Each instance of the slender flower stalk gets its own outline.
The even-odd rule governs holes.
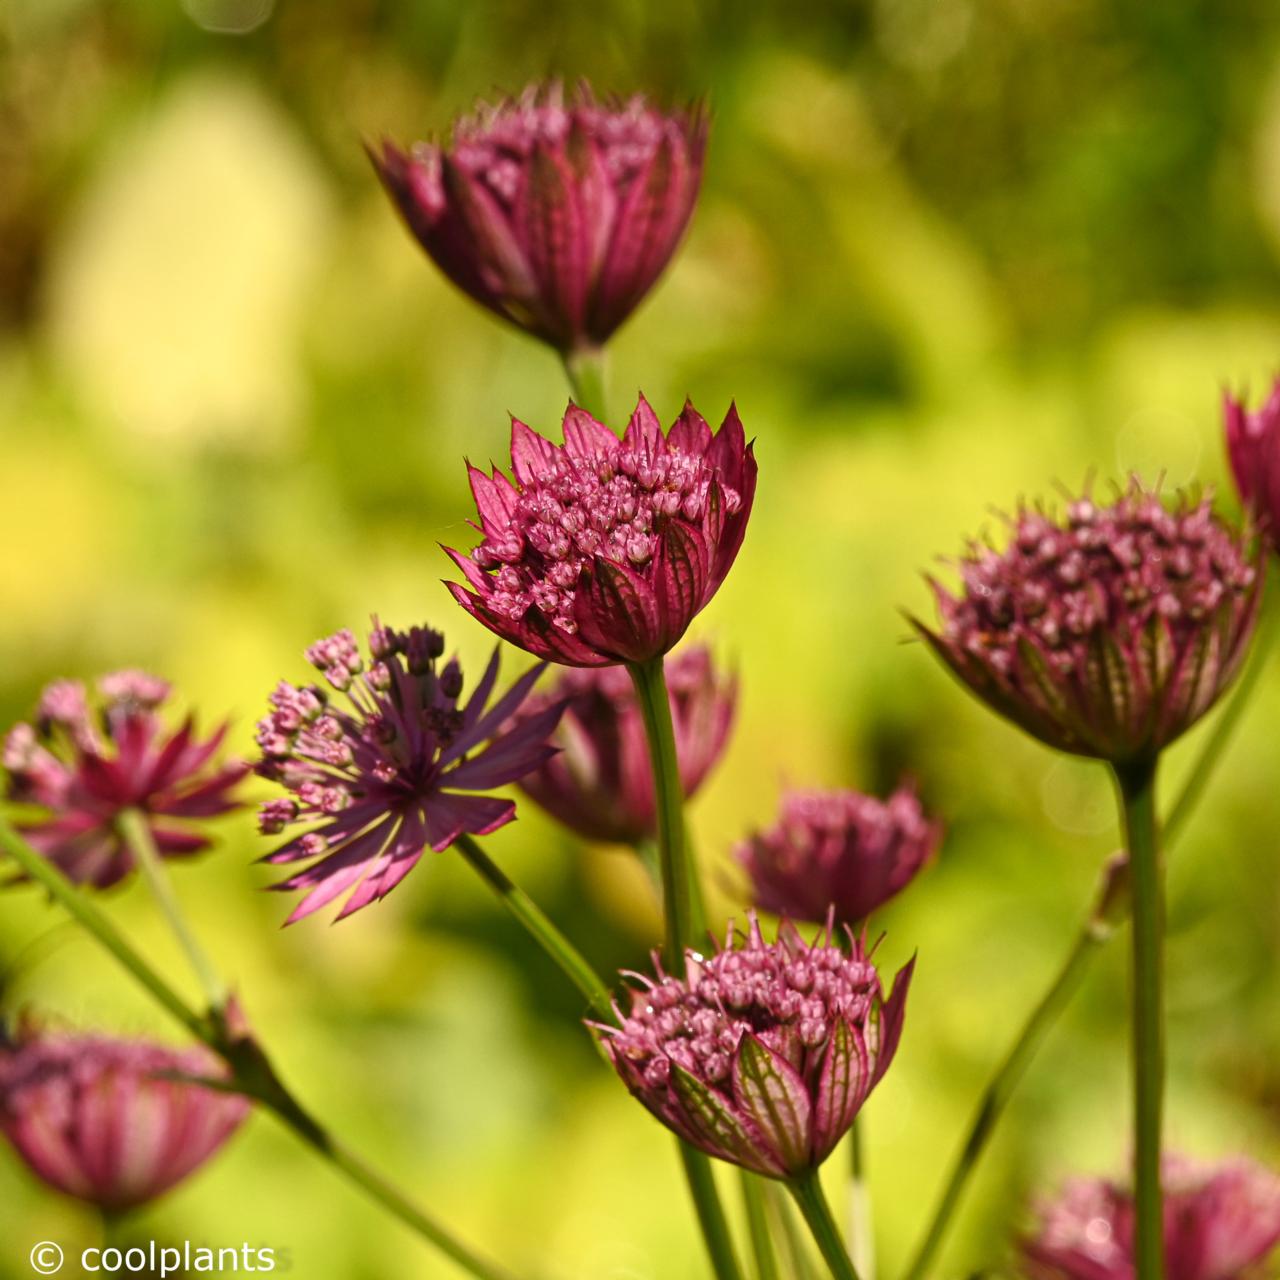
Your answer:
[[[755,1266],[757,1280],[779,1280],[779,1273],[770,1233],[766,1207],[766,1182],[748,1171],[740,1170],[740,1182],[744,1208]]]
[[[204,993],[210,1012],[216,1016],[224,1010],[228,997],[227,988],[185,919],[144,815],[135,810],[129,809],[122,812],[117,820],[121,836],[132,855]]]
[[[564,357],[564,365],[573,400],[577,405],[599,421],[606,421],[608,408],[607,353],[603,347],[579,350]]]
[[[1164,1274],[1163,1199],[1161,1180],[1162,1115],[1165,1071],[1163,989],[1164,876],[1156,829],[1155,806],[1156,761],[1152,759],[1114,768],[1123,814],[1132,889],[1132,1016],[1135,1249],[1136,1280],[1161,1280]]]
[[[662,657],[629,667],[645,726],[656,797],[659,860],[664,902],[664,957],[670,971],[678,971],[686,947],[699,945],[707,930],[701,908],[702,896],[696,868],[687,856],[683,815],[683,791]]]
[[[859,1275],[846,1249],[820,1184],[818,1170],[814,1169],[804,1176],[792,1180],[787,1184],[830,1270],[833,1280],[859,1280]]]
[[[338,1142],[308,1113],[286,1088],[255,1038],[242,1033],[233,1037],[230,1029],[196,1013],[122,935],[109,918],[4,819],[0,817],[0,846],[26,876],[39,884],[101,944],[161,1006],[191,1034],[216,1052],[232,1070],[230,1087],[262,1103],[318,1153],[379,1204],[479,1280],[514,1280],[510,1273],[472,1251],[355,1154]]]
[[[610,1019],[613,1015],[611,996],[606,986],[582,955],[541,910],[488,856],[474,839],[464,834],[457,839],[453,846],[497,895],[505,907],[586,998],[596,1016]]]
[[[862,1117],[855,1117],[848,1139],[850,1162],[848,1241],[850,1254],[861,1280],[875,1280],[876,1273],[874,1227],[870,1189],[867,1173],[862,1128]]]

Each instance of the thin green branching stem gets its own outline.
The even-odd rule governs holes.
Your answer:
[[[848,1139],[850,1155],[849,1212],[849,1249],[856,1269],[862,1280],[875,1280],[876,1267],[873,1217],[863,1138],[861,1117],[855,1117]]]
[[[757,1280],[779,1280],[779,1272],[770,1234],[765,1202],[765,1183],[762,1178],[746,1170],[739,1170],[743,1203],[751,1244]]]
[[[833,1280],[859,1280],[858,1273],[848,1253],[820,1184],[817,1169],[790,1180],[787,1184],[831,1273]]]
[[[613,1016],[611,993],[589,963],[536,904],[489,857],[474,838],[464,833],[454,843],[454,847],[540,947],[574,984],[589,1003],[595,1015],[611,1023]]]
[[[515,1280],[512,1274],[473,1252],[351,1151],[333,1139],[287,1090],[259,1044],[251,1037],[231,1035],[219,1010],[205,1018],[192,1009],[144,957],[131,945],[99,907],[30,844],[4,818],[0,817],[0,846],[26,877],[43,887],[184,1029],[219,1055],[231,1069],[228,1086],[262,1103],[313,1149],[383,1207],[478,1280]]]
[[[1093,955],[1105,939],[1097,930],[1082,929],[1059,972],[1028,1018],[983,1093],[965,1139],[922,1240],[904,1276],[904,1280],[920,1280],[928,1273],[969,1180],[983,1153],[997,1123],[1045,1035],[1078,988]]]
[[[46,858],[23,839],[7,820],[0,818],[0,846],[25,876],[45,889],[54,900],[98,941],[163,1008],[191,1034],[207,1044],[215,1045],[216,1037],[212,1024],[188,1005],[127,940],[108,917]]]
[[[201,986],[210,1010],[217,1014],[225,1008],[228,994],[226,987],[186,920],[173,888],[145,815],[137,810],[127,808],[117,818],[117,829],[128,846],[160,910]]]
[[[1156,763],[1153,758],[1115,769],[1124,823],[1132,892],[1132,1026],[1135,1273],[1137,1280],[1163,1280],[1163,1204],[1160,1166],[1165,1065],[1163,994],[1164,883],[1155,812]]]
[[[765,1200],[786,1260],[788,1274],[792,1280],[817,1280],[818,1268],[809,1251],[809,1243],[797,1222],[795,1205],[788,1199],[779,1183],[768,1181],[765,1186]]]
[[[602,422],[606,421],[607,401],[606,356],[603,349],[588,348],[564,354],[562,358],[574,401],[580,407]]]

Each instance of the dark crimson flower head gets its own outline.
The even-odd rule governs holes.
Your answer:
[[[1172,509],[1135,480],[1107,506],[1085,497],[1070,503],[1064,519],[1043,508],[1020,508],[1003,551],[974,542],[961,562],[963,590],[957,598],[934,583],[942,623],[936,633],[913,619],[915,627],[960,679],[996,710],[1054,748],[1120,763],[1151,757],[1195,723],[1215,702],[1241,665],[1256,618],[1261,582],[1257,559],[1243,539],[1215,516],[1208,500],[1179,499]]]
[[[858,924],[903,889],[935,854],[942,835],[940,824],[927,818],[913,789],[904,785],[885,801],[851,790],[789,792],[784,798],[776,825],[741,842],[735,854],[750,879],[752,904],[759,909],[798,920],[821,921],[833,913],[836,924]]]
[[[16,1044],[0,1044],[0,1129],[36,1175],[55,1189],[111,1211],[129,1210],[157,1198],[198,1169],[225,1143],[247,1114],[250,1105],[243,1096],[189,1082],[194,1079],[224,1079],[227,1070],[205,1049],[180,1050],[144,1042],[83,1035],[38,1034],[20,1036]]]
[[[619,667],[567,669],[551,690],[531,697],[521,715],[537,714],[559,702],[566,708],[552,741],[561,751],[519,782],[520,789],[560,822],[586,839],[633,845],[656,834],[654,785],[642,715],[631,678]],[[693,796],[724,750],[736,709],[737,679],[717,671],[708,648],[692,647],[666,658],[665,671],[682,783],[686,799]]]
[[[1164,1240],[1167,1280],[1233,1280],[1258,1274],[1258,1267],[1280,1240],[1280,1176],[1241,1157],[1210,1166],[1175,1156],[1166,1156],[1163,1163],[1164,1200]],[[1069,1182],[1058,1199],[1044,1207],[1037,1235],[1022,1244],[1027,1273],[1036,1280],[1133,1280],[1134,1208],[1130,1189],[1103,1179],[1080,1179]]]
[[[1224,395],[1225,430],[1230,463],[1242,501],[1256,517],[1274,548],[1280,535],[1280,379],[1276,379],[1268,398],[1254,411],[1247,410],[1243,402],[1228,394]]]
[[[704,111],[662,112],[641,97],[599,103],[585,85],[569,96],[555,83],[531,86],[518,98],[478,106],[473,115],[455,122],[451,146],[417,143],[406,152],[388,142],[370,156],[413,235],[451,281],[482,305],[566,354],[600,347],[632,312],[667,265],[690,219],[700,183],[706,132]]]
[[[850,934],[847,950],[836,944],[829,928],[808,945],[786,921],[773,944],[765,941],[753,916],[746,938],[730,936],[724,948],[707,958],[688,951],[684,978],[665,974],[655,954],[655,978],[632,975],[638,982],[628,1014],[616,1009],[618,1025],[596,1027],[612,1062],[629,1089],[663,1124],[708,1154],[773,1178],[791,1178],[817,1167],[831,1153],[892,1061],[900,1038],[913,961],[897,975],[891,997],[885,999],[879,976],[861,941]]]
[[[468,467],[483,539],[469,556],[447,549],[468,584],[448,584],[457,602],[498,635],[540,657],[575,667],[646,662],[670,651],[722,583],[739,551],[754,497],[757,465],[734,406],[715,435],[689,403],[666,436],[649,404],[641,397],[622,440],[584,411],[570,404],[563,421],[564,445],[556,445],[513,419],[511,448],[513,481],[495,467],[491,476]]]
[[[239,760],[212,765],[227,731],[224,724],[206,739],[198,739],[191,716],[174,732],[167,731],[159,711],[168,698],[171,687],[161,679],[136,671],[122,671],[99,680],[100,704],[95,718],[85,686],[78,681],[58,680],[44,690],[33,723],[18,723],[7,734],[3,756],[9,800],[43,808],[42,817],[18,824],[28,841],[75,882],[105,888],[121,880],[134,866],[134,857],[115,826],[121,811],[134,808],[145,815],[159,853],[169,857],[189,855],[209,847],[210,841],[196,826],[201,820],[229,812],[241,805],[234,793],[249,767]]]
[[[275,835],[296,822],[310,826],[265,858],[272,864],[308,861],[312,864],[273,887],[307,892],[286,923],[302,919],[350,889],[339,920],[389,893],[419,861],[426,847],[443,851],[463,833],[486,834],[514,819],[514,801],[484,793],[517,780],[555,752],[548,741],[562,709],[555,704],[515,725],[509,724],[544,667],[533,667],[488,707],[499,673],[497,650],[467,701],[460,701],[464,680],[456,658],[441,664],[445,638],[425,626],[399,632],[373,622],[367,663],[350,631],[346,629],[309,647],[306,656],[343,700],[339,702],[317,685],[298,687],[282,682],[270,696],[271,712],[259,722],[257,740],[264,755],[256,771],[286,788],[290,795],[265,803],[259,816],[262,832]]]

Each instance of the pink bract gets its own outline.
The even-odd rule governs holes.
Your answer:
[[[177,1050],[140,1041],[43,1033],[0,1048],[0,1128],[35,1174],[58,1190],[114,1212],[134,1208],[165,1193],[205,1163],[224,1144],[249,1112],[249,1102],[239,1095],[173,1078],[223,1079],[226,1069],[204,1049]]]
[[[632,312],[667,265],[687,225],[698,194],[706,135],[706,116],[700,109],[680,112],[658,111],[643,97],[600,103],[585,85],[566,97],[559,84],[533,85],[517,98],[478,107],[473,115],[455,122],[451,146],[418,143],[406,150],[387,142],[370,157],[411,232],[447,277],[480,304],[566,354],[600,347]]]
[[[666,435],[642,396],[622,440],[584,411],[570,404],[563,422],[564,445],[555,445],[516,419],[512,422],[512,480],[495,468],[491,476],[472,466],[468,471],[484,538],[469,556],[449,549],[467,584],[448,583],[457,602],[499,636],[542,658],[576,667],[648,662],[670,651],[721,585],[741,547],[756,488],[756,462],[733,406],[716,434],[689,404]]]
[[[1224,421],[1229,458],[1238,490],[1244,504],[1254,514],[1273,547],[1280,536],[1280,379],[1276,380],[1267,399],[1255,410],[1249,411],[1242,402],[1228,394],[1224,396]]]
[[[1244,539],[1215,516],[1208,501],[1178,500],[1171,509],[1135,481],[1108,506],[1083,498],[1070,503],[1064,520],[1044,509],[1019,509],[1004,551],[974,543],[960,562],[963,588],[958,597],[934,583],[942,625],[936,632],[916,621],[915,627],[955,674],[992,707],[1052,747],[1121,764],[1151,757],[1183,733],[1211,708],[1238,670],[1253,632],[1261,586],[1257,557]]]
[[[549,692],[532,695],[521,715],[536,714],[558,702],[566,708],[551,742],[561,750],[519,782],[520,789],[566,827],[589,840],[630,844],[654,837],[656,829],[653,776],[641,710],[629,674],[618,667],[567,669]],[[725,749],[734,716],[737,696],[737,679],[717,671],[709,651],[703,647],[684,648],[666,659],[665,672],[682,784],[686,799],[694,795]]]
[[[724,948],[705,958],[689,951],[683,978],[665,974],[655,955],[655,977],[631,975],[638,983],[628,1012],[617,1009],[618,1025],[596,1027],[616,1070],[641,1104],[678,1135],[710,1155],[772,1178],[791,1178],[817,1167],[837,1145],[896,1054],[914,960],[898,974],[891,997],[885,998],[877,971],[860,940],[850,935],[847,951],[833,941],[829,929],[807,945],[791,924],[783,922],[776,942],[766,943],[753,916],[746,938],[729,937]]]
[[[799,920],[822,921],[832,912],[837,924],[858,924],[903,889],[935,854],[942,834],[940,824],[927,818],[913,789],[903,786],[885,801],[850,790],[789,792],[783,799],[781,813],[776,825],[741,842],[735,856],[750,878],[752,904],[758,909]]]
[[[198,737],[191,716],[174,732],[168,731],[158,711],[169,698],[170,686],[156,677],[132,670],[102,677],[100,714],[95,717],[85,686],[77,681],[56,681],[44,690],[33,724],[19,723],[8,732],[4,748],[8,800],[43,808],[42,817],[18,823],[27,840],[74,881],[105,889],[131,872],[135,858],[117,831],[116,820],[124,809],[136,809],[145,816],[158,851],[165,857],[189,856],[210,846],[199,826],[201,821],[241,807],[234,791],[249,768],[243,761],[213,762],[227,732],[224,724],[205,740]]]
[[[441,665],[444,636],[424,626],[400,633],[375,622],[368,641],[368,663],[348,629],[311,645],[306,654],[342,702],[317,685],[298,687],[282,681],[270,697],[272,711],[259,723],[257,739],[264,755],[256,770],[290,793],[263,806],[260,816],[261,831],[273,835],[298,822],[309,826],[264,859],[273,864],[309,861],[310,865],[273,887],[306,892],[287,924],[303,918],[350,890],[339,919],[387,895],[417,863],[427,847],[443,851],[463,833],[487,834],[515,817],[514,801],[487,793],[542,765],[556,749],[547,742],[562,709],[555,704],[513,726],[510,722],[544,668],[533,667],[489,706],[500,668],[496,651],[466,702],[460,701],[464,678],[455,658]]]

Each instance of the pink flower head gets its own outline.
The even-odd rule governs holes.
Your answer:
[[[89,1036],[42,1034],[0,1047],[0,1129],[36,1175],[56,1189],[112,1212],[140,1206],[165,1193],[205,1163],[238,1128],[250,1108],[245,1097],[192,1083],[188,1079],[220,1079],[227,1074],[221,1064],[203,1049],[178,1050],[148,1043]]]
[[[741,546],[754,495],[757,465],[734,406],[715,435],[689,403],[666,436],[649,404],[641,397],[622,440],[584,411],[570,404],[563,421],[564,445],[557,446],[513,419],[511,450],[514,483],[495,467],[492,476],[468,467],[483,538],[470,557],[448,550],[469,585],[448,584],[457,602],[498,635],[540,657],[575,667],[646,662],[669,651],[723,582]]]
[[[822,921],[832,912],[837,924],[857,924],[901,891],[933,856],[941,838],[941,825],[927,818],[913,789],[904,785],[885,801],[851,790],[789,792],[784,798],[777,825],[740,843],[735,855],[751,880],[751,901],[756,908],[798,920]]]
[[[556,749],[547,742],[562,709],[556,705],[505,729],[544,667],[532,668],[486,711],[499,672],[497,651],[465,704],[459,701],[464,679],[456,658],[441,665],[444,636],[424,626],[399,633],[374,621],[368,644],[371,661],[366,663],[351,632],[346,629],[309,647],[307,657],[346,704],[340,704],[319,686],[296,687],[283,681],[270,696],[271,712],[259,722],[257,740],[264,756],[256,771],[286,788],[288,796],[268,802],[259,813],[262,832],[275,835],[296,822],[310,826],[264,859],[277,864],[308,860],[310,865],[273,887],[307,892],[286,923],[302,919],[350,889],[339,920],[388,894],[417,863],[426,847],[443,851],[463,833],[486,834],[514,819],[515,802],[483,793],[516,780],[543,763]]]
[[[1173,1155],[1164,1157],[1164,1238],[1167,1280],[1232,1280],[1252,1274],[1280,1240],[1280,1176],[1241,1157],[1215,1165],[1198,1164]],[[1022,1246],[1028,1274],[1036,1280],[1133,1280],[1134,1211],[1131,1190],[1104,1179],[1077,1179],[1067,1184],[1058,1200],[1044,1207],[1038,1234]]]
[[[1244,407],[1244,403],[1228,394],[1224,395],[1225,430],[1230,463],[1242,502],[1255,514],[1273,547],[1280,536],[1280,379],[1276,379],[1268,399],[1252,413]]]
[[[942,623],[937,634],[916,621],[917,629],[955,674],[990,706],[1048,744],[1066,751],[1120,763],[1151,757],[1195,723],[1212,706],[1239,668],[1256,620],[1261,574],[1243,539],[1213,515],[1209,501],[1180,500],[1172,511],[1135,480],[1107,507],[1085,497],[1071,503],[1064,521],[1045,509],[1020,508],[1003,552],[975,542],[961,561],[963,592],[956,598],[934,583]]]
[[[474,115],[455,122],[451,147],[418,142],[406,152],[388,142],[370,156],[412,234],[454,284],[495,313],[565,353],[600,347],[629,316],[667,265],[690,219],[700,185],[707,120],[702,109],[668,113],[657,110],[642,96],[599,104],[585,85],[567,98],[559,84],[533,85],[518,98],[478,107]]]
[[[167,731],[159,711],[171,693],[168,683],[140,672],[123,670],[98,681],[101,703],[96,721],[84,684],[68,680],[56,681],[44,689],[33,724],[19,723],[11,729],[4,744],[3,763],[8,773],[7,796],[11,801],[38,806],[46,812],[38,819],[19,824],[26,838],[73,881],[105,888],[119,881],[133,869],[134,856],[116,830],[116,820],[124,809],[135,809],[146,815],[156,847],[164,857],[186,856],[207,848],[210,841],[194,824],[240,807],[233,793],[249,767],[240,761],[211,764],[226,734],[225,724],[201,741],[189,716],[176,732]]]
[[[519,782],[520,789],[560,822],[588,840],[632,844],[655,835],[654,786],[643,720],[632,682],[626,672],[616,667],[567,669],[550,692],[531,696],[522,715],[537,714],[558,701],[566,709],[552,740],[561,751]],[[736,712],[737,679],[717,672],[708,649],[694,646],[667,658],[665,670],[682,783],[686,798],[693,796],[722,753]]]
[[[898,1046],[913,961],[898,974],[891,997],[885,999],[878,974],[861,941],[850,934],[847,952],[833,941],[829,928],[808,945],[786,921],[773,944],[765,942],[753,915],[746,938],[732,937],[709,959],[687,952],[685,978],[666,975],[655,955],[656,978],[639,977],[628,1014],[616,1009],[618,1025],[597,1027],[612,1063],[630,1090],[662,1123],[708,1154],[770,1177],[789,1178],[817,1167],[835,1147],[890,1064]]]

